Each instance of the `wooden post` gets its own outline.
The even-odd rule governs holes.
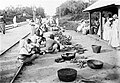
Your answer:
[[[118,24],[119,36],[119,44],[120,42],[120,6],[118,6]]]
[[[120,6],[117,7],[118,8],[118,30],[119,30],[119,44],[120,44]],[[117,51],[117,55],[118,57],[117,58],[118,61],[117,61],[117,66],[120,66],[120,51],[119,50]],[[118,69],[117,72],[118,74],[120,74],[120,71]],[[118,48],[119,49],[119,48]],[[120,79],[119,80],[120,80]]]
[[[102,11],[100,11],[100,38],[103,39],[103,32],[102,19]]]
[[[90,34],[92,34],[91,31],[92,33],[91,28],[91,12],[89,12],[89,16],[90,26]]]
[[[33,17],[34,23],[36,20],[36,9],[37,8],[33,7]]]

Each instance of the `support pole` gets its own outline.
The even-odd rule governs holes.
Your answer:
[[[33,17],[34,23],[36,20],[36,9],[37,8],[33,7]]]
[[[118,24],[119,36],[119,44],[120,42],[120,6],[118,6]]]
[[[100,38],[103,39],[103,32],[102,19],[102,12],[101,10],[99,16],[100,14]]]
[[[91,31],[91,12],[89,12],[89,16],[90,28],[90,34],[92,34]]]

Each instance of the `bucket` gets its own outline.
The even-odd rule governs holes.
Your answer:
[[[92,45],[92,49],[94,53],[100,53],[101,49],[101,46],[96,45]]]

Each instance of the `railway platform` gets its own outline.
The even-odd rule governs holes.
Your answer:
[[[26,36],[30,33],[30,29],[31,29],[29,24],[25,24],[21,26],[19,26],[16,28],[7,30],[6,33],[7,34],[4,34],[0,33],[0,55],[2,55],[4,53],[18,42],[19,42],[19,40]]]

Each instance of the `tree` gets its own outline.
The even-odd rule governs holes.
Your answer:
[[[17,15],[17,22],[25,21],[27,17],[27,19],[28,19],[32,18],[33,14],[33,10],[32,7],[23,7],[19,5],[16,7],[10,6],[5,8],[4,10],[0,10],[0,15],[5,15],[6,17],[7,24],[11,24],[14,16]],[[40,16],[45,17],[44,10],[42,7],[38,7],[36,10],[36,15],[42,15]],[[23,17],[23,13],[26,13],[25,17],[24,15]],[[6,12],[6,13],[5,14],[5,12]]]
[[[73,20],[77,19],[79,20],[80,19],[84,19],[82,18],[88,19],[89,15],[88,17],[88,13],[82,11],[85,9],[85,8],[92,4],[96,1],[98,0],[89,0],[89,2],[87,2],[87,3],[82,0],[76,0],[78,1],[74,0],[70,0],[68,1],[67,1],[61,4],[56,10],[56,15],[58,15],[59,17],[59,15],[63,16],[68,15],[72,15],[72,19],[70,20],[75,19]],[[78,17],[79,17],[80,18],[78,18]]]

